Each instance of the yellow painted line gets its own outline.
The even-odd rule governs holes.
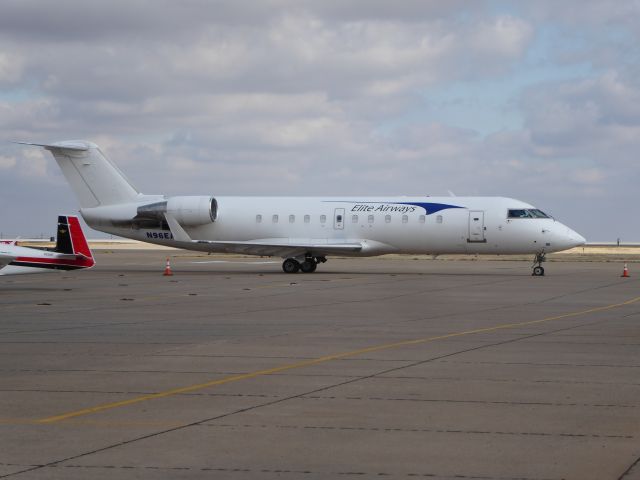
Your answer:
[[[155,399],[168,397],[212,387],[310,366],[359,355],[407,346],[422,344],[439,340],[491,332],[506,329],[527,326],[609,310],[632,304],[640,301],[640,296],[624,302],[544,318],[536,320],[506,324],[429,337],[378,345],[316,358],[253,372],[225,377],[220,379],[136,397],[129,399],[100,405],[40,419],[35,422],[43,425],[62,421],[77,417],[135,404]]]
[[[143,427],[157,427],[170,428],[182,425],[180,422],[156,421],[132,420],[123,421],[101,420],[68,419],[64,424],[70,426],[80,426],[101,427],[120,428]],[[37,425],[43,423],[39,420],[26,418],[0,418],[0,425]]]
[[[0,418],[0,425],[33,425],[39,423],[38,420],[23,418]]]

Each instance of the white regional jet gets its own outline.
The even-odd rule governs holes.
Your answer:
[[[544,275],[542,264],[546,253],[568,249],[586,243],[582,236],[531,205],[518,200],[499,197],[302,197],[172,196],[141,194],[95,144],[84,141],[64,141],[51,144],[18,143],[43,147],[52,153],[79,200],[80,212],[89,226],[101,231],[146,242],[208,252],[229,252],[285,258],[282,267],[286,273],[311,272],[330,255],[353,256],[371,256],[392,253],[427,254],[535,254],[533,275]]]
[[[24,247],[16,245],[16,241],[0,241],[0,275],[9,275],[54,272],[90,268],[94,266],[95,262],[80,225],[78,218],[74,216],[59,216],[56,245],[54,249]]]

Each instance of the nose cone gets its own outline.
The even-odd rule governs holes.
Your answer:
[[[568,228],[569,232],[569,236],[571,240],[572,244],[572,247],[575,247],[583,245],[587,242],[586,241],[585,237],[584,237],[578,233]]]
[[[557,250],[565,250],[586,244],[586,239],[581,235],[570,228],[558,222],[558,225],[553,229],[554,235],[554,243]]]

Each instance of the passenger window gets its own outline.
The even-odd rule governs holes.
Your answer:
[[[436,223],[441,224],[443,223],[443,219],[442,215],[437,215],[436,219]]]
[[[326,223],[326,215],[321,215],[320,218],[320,222],[322,223]]]
[[[337,215],[336,218],[336,222],[338,223],[342,223],[343,220],[342,215]]]
[[[426,219],[425,220],[425,215],[420,215],[419,218],[419,223],[420,223],[424,224]]]
[[[310,223],[310,215],[305,215],[304,218],[304,223]]]
[[[368,223],[373,224],[374,222],[374,215],[369,215],[368,218]]]
[[[404,224],[408,223],[408,217],[407,215],[403,215],[402,218],[402,223]]]
[[[352,215],[352,223],[358,223],[358,215]]]
[[[272,218],[272,222],[274,223],[278,223],[278,219],[279,219],[277,214],[274,214]]]
[[[295,221],[295,215],[289,215],[289,223],[294,223]]]
[[[391,215],[386,215],[385,217],[385,221],[386,223],[390,223],[391,221]]]
[[[258,214],[257,216],[256,214],[256,223],[261,223],[262,221],[262,215]]]

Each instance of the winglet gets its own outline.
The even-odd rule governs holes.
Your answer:
[[[176,219],[171,215],[165,212],[164,215],[173,236],[175,240],[183,242],[192,242],[191,238],[186,232]]]

